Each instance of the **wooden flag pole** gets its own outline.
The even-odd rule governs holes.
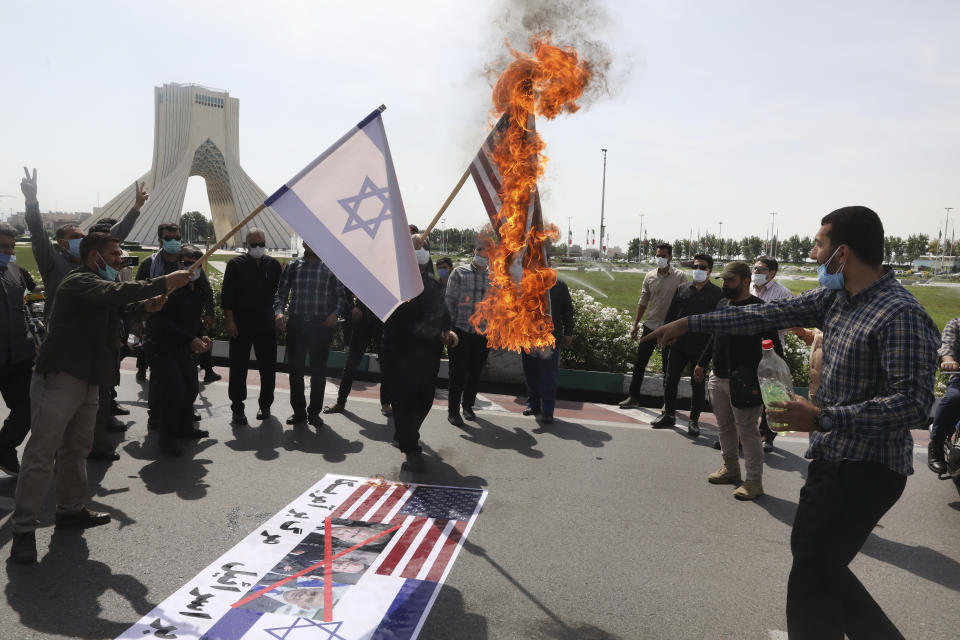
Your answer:
[[[261,204],[249,214],[239,223],[224,236],[211,246],[207,250],[203,256],[189,267],[188,271],[192,272],[203,266],[214,253],[221,248],[223,244],[244,226],[250,222],[253,218],[266,208],[266,204]]]
[[[422,237],[426,238],[436,225],[444,213],[466,181],[470,174],[469,165],[454,188],[430,223],[422,233]]]

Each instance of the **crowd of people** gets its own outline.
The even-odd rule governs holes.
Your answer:
[[[712,284],[714,259],[705,253],[693,256],[691,279],[674,265],[671,244],[656,246],[656,268],[645,274],[631,336],[639,341],[629,395],[619,406],[625,410],[641,406],[644,371],[657,346],[664,361],[664,405],[652,428],[675,428],[678,383],[688,368],[693,392],[686,433],[697,438],[708,391],[718,427],[722,466],[706,477],[711,484],[735,484],[734,498],[748,501],[762,496],[763,451],[772,449],[777,428],[810,433],[810,464],[793,527],[791,543],[794,559],[788,585],[787,617],[791,638],[902,637],[847,567],[881,517],[898,499],[913,468],[911,429],[925,428],[933,400],[933,377],[938,365],[948,372],[960,370],[960,318],[949,321],[940,337],[930,316],[882,264],[884,228],[876,213],[864,207],[844,207],[823,218],[810,256],[818,263],[819,288],[795,296],[775,280],[780,266],[772,257],[727,262]],[[177,223],[159,224],[156,253],[141,261],[135,275],[120,244],[132,228],[148,195],[138,184],[132,209],[119,221],[102,221],[85,233],[74,224],[59,228],[52,243],[40,223],[36,170],[21,181],[32,245],[46,294],[46,334],[38,349],[27,331],[23,295],[36,284],[14,261],[15,229],[0,223],[0,276],[4,295],[0,391],[10,412],[0,431],[0,469],[17,477],[11,559],[19,563],[36,562],[35,527],[56,466],[56,525],[82,528],[106,524],[110,517],[87,509],[86,459],[118,459],[107,433],[124,428],[115,392],[128,331],[141,339],[138,379],[149,369],[149,429],[157,429],[160,454],[179,457],[184,440],[208,437],[193,409],[199,390],[198,366],[208,382],[219,378],[212,368],[210,335],[217,301],[202,269],[200,247],[183,244]],[[474,419],[481,370],[488,356],[488,343],[476,311],[488,288],[486,245],[478,243],[468,264],[457,266],[447,257],[433,264],[425,238],[411,226],[411,241],[423,282],[423,292],[381,321],[343,284],[309,245],[284,267],[266,252],[264,233],[252,228],[244,239],[245,252],[226,263],[220,299],[229,343],[229,394],[232,425],[246,427],[247,379],[252,349],[260,379],[256,421],[273,416],[278,333],[285,332],[290,386],[289,426],[324,428],[323,414],[343,413],[361,360],[371,342],[379,347],[383,375],[379,393],[382,415],[392,416],[394,439],[410,470],[424,470],[419,431],[433,404],[443,349],[449,357],[448,421],[459,428]],[[537,415],[544,425],[553,422],[560,350],[573,341],[573,306],[567,286],[560,280],[548,293],[557,348],[521,354],[528,394],[525,415]],[[781,354],[787,330],[812,344],[810,396],[763,406],[756,371],[765,347]],[[943,444],[960,418],[960,377],[954,377],[935,415],[928,466],[938,473],[944,472]],[[342,318],[348,353],[336,401],[324,407],[327,361],[336,326]],[[29,435],[20,461],[15,452]]]

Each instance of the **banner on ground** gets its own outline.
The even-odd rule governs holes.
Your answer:
[[[265,204],[278,213],[330,268],[341,282],[364,302],[381,320],[385,320],[399,304],[416,297],[424,288],[413,250],[412,241],[380,112],[376,110],[368,116],[266,200]]]
[[[244,539],[118,637],[125,640],[149,638],[208,640],[297,640],[303,638],[342,640],[402,640],[416,638],[438,593],[486,497],[486,490],[403,483],[329,474]]]

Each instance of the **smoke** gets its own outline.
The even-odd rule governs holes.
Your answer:
[[[559,46],[573,46],[588,63],[592,78],[579,102],[585,109],[599,99],[614,97],[631,74],[635,54],[627,47],[619,47],[614,54],[618,29],[615,21],[601,0],[506,0],[495,8],[492,23],[492,45],[494,53],[486,72],[491,85],[513,59],[503,42],[505,38],[516,50],[527,51],[530,36],[547,30],[553,34],[552,43]]]

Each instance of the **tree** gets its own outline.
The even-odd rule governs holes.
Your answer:
[[[907,263],[911,262],[926,252],[929,244],[929,236],[925,234],[912,234],[906,240],[904,246],[904,258]]]
[[[192,243],[201,244],[205,242],[208,237],[213,235],[210,228],[212,225],[210,221],[198,211],[182,213],[179,223],[181,231],[181,236],[184,243]]]
[[[627,252],[628,256],[627,257],[631,259],[635,257],[639,257],[640,251],[640,238],[638,237],[630,240],[628,246]]]
[[[737,257],[740,253],[740,242],[736,240],[731,238],[724,241],[724,255],[731,257]]]
[[[740,244],[740,253],[744,258],[746,260],[750,261],[764,253],[764,243],[763,239],[755,235],[741,239]]]
[[[801,261],[800,255],[801,251],[801,241],[799,235],[795,234],[786,239],[780,246],[781,257],[788,262],[797,262]]]
[[[904,263],[905,243],[902,238],[895,236],[886,236],[884,240],[884,261],[889,264],[900,264]]]

